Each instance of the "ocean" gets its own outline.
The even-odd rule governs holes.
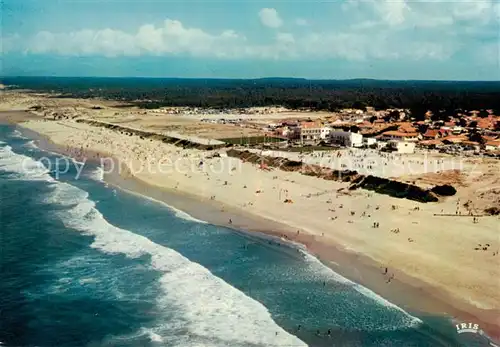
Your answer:
[[[174,346],[281,347],[304,346],[486,346],[484,339],[459,335],[450,319],[443,317],[418,317],[401,309],[367,289],[333,272],[314,257],[295,247],[276,243],[270,239],[205,223],[163,203],[110,186],[102,180],[102,170],[87,163],[77,178],[79,163],[72,161],[69,169],[55,166],[64,157],[41,149],[12,125],[0,125],[0,344],[4,346]]]

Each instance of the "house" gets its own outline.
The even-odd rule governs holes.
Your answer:
[[[325,126],[321,128],[320,137],[320,139],[325,141],[328,140],[330,134],[333,130],[333,128],[329,126]]]
[[[449,129],[441,128],[437,131],[439,132],[439,137],[445,137],[451,134],[451,131]]]
[[[376,145],[377,141],[375,137],[363,137],[363,145],[369,147],[375,145]]]
[[[467,140],[461,141],[460,146],[463,148],[461,149],[468,150],[478,151],[482,148],[481,147],[480,143],[473,141]]]
[[[342,131],[332,131],[329,135],[329,143],[335,144],[347,147],[363,147],[363,135],[357,133]]]
[[[401,122],[400,124],[399,122],[399,126],[398,130],[402,132],[410,133],[414,133],[418,131],[410,122]]]
[[[464,135],[454,136],[456,135],[450,135],[441,139],[441,141],[445,144],[459,144],[463,142],[468,140],[466,136]]]
[[[427,131],[423,134],[423,138],[427,140],[431,140],[436,139],[440,137],[440,134],[438,130],[436,129],[427,129]]]
[[[441,141],[437,139],[431,139],[429,140],[424,140],[419,142],[418,144],[421,148],[422,147],[429,149],[432,149],[442,147],[443,145],[442,141]]]
[[[415,152],[416,143],[415,142],[411,142],[398,140],[391,140],[387,142],[387,147],[398,152],[399,153],[406,154],[410,154]]]
[[[496,140],[497,140],[497,137],[496,136],[484,135],[482,137],[485,142]],[[499,138],[498,140],[500,140]]]
[[[300,139],[300,128],[297,126],[284,126],[282,130],[282,136],[286,137],[290,140]]]
[[[496,125],[496,124],[499,120],[493,115],[489,115],[488,117],[484,118],[480,118],[476,119],[477,121],[477,127],[481,129],[486,129],[491,130],[495,129]]]
[[[387,131],[383,133],[377,137],[379,140],[386,141],[394,140],[399,141],[410,141],[414,142],[418,140],[419,133],[415,132],[405,132],[397,130],[393,131]]]
[[[495,151],[500,150],[500,140],[490,140],[485,143],[485,149],[488,151]]]
[[[300,137],[301,141],[303,141],[320,140],[321,138],[322,128],[323,128],[321,123],[317,122],[301,122],[300,127]]]

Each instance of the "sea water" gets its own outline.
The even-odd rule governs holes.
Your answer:
[[[225,346],[229,347],[308,346],[433,346],[485,345],[483,341],[458,336],[454,327],[447,318],[417,317],[405,311],[367,289],[340,276],[306,253],[265,239],[199,221],[165,204],[111,187],[102,181],[102,170],[95,166],[73,162],[69,170],[59,171],[55,164],[63,157],[42,150],[12,126],[0,125],[0,343],[5,346]]]

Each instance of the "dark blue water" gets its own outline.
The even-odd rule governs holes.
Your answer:
[[[485,345],[483,341],[458,335],[448,319],[416,317],[391,304],[368,290],[339,276],[312,257],[293,248],[279,246],[266,240],[197,221],[166,205],[107,186],[100,178],[98,168],[86,164],[78,177],[79,164],[71,161],[66,168],[64,157],[40,150],[11,126],[0,126],[0,263],[2,277],[0,283],[0,341],[7,346],[273,346],[432,346]]]

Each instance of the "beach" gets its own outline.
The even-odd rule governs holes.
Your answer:
[[[126,180],[132,178],[153,187],[188,195],[211,205],[218,214],[214,222],[268,233],[304,244],[326,263],[337,260],[335,254],[350,254],[336,270],[342,271],[381,294],[386,293],[401,297],[406,295],[392,288],[397,280],[425,294],[423,302],[405,304],[412,309],[451,315],[462,320],[480,321],[485,330],[495,336],[498,331],[499,286],[494,280],[499,274],[499,257],[492,255],[498,250],[498,219],[494,217],[482,217],[479,223],[473,223],[471,218],[433,216],[444,211],[452,215],[456,212],[458,196],[437,204],[422,204],[412,201],[394,198],[366,191],[336,192],[346,186],[341,183],[325,181],[295,173],[282,172],[278,170],[267,172],[251,164],[227,157],[210,157],[213,153],[190,150],[122,134],[106,129],[69,121],[28,121],[20,125],[44,136],[59,147],[62,151],[78,160],[86,160],[88,152],[92,161],[103,159],[104,166],[111,165],[110,157],[122,163],[121,177]],[[266,223],[254,228],[256,216],[281,225],[279,231],[266,230]],[[370,268],[372,274],[369,278],[344,268],[354,261],[355,266]],[[474,250],[478,243],[491,245],[487,251]],[[157,163],[164,159],[165,167],[146,167],[152,163]],[[252,215],[251,219],[240,218],[241,215]],[[189,202],[179,208],[189,209]],[[381,225],[373,229],[374,221]],[[283,203],[288,198],[294,203]]]
[[[498,337],[500,298],[498,276],[500,267],[498,229],[498,216],[482,216],[477,223],[468,214],[480,215],[491,199],[498,181],[498,161],[490,159],[467,159],[429,154],[391,157],[387,155],[381,156],[374,151],[359,152],[347,151],[320,152],[307,155],[266,151],[254,154],[283,157],[313,165],[326,165],[334,169],[348,169],[429,187],[436,184],[452,184],[459,190],[455,196],[441,199],[438,203],[421,203],[364,190],[348,190],[344,182],[323,180],[298,173],[265,168],[224,155],[224,150],[205,151],[188,149],[68,119],[48,120],[39,112],[4,112],[2,117],[40,135],[41,142],[56,151],[72,157],[79,161],[102,164],[107,182],[169,203],[201,219],[220,225],[273,235],[287,242],[292,241],[303,245],[330,267],[405,307],[418,311],[445,314],[461,320],[480,321],[485,330]],[[113,123],[121,114],[111,107],[91,114],[88,109],[94,102],[78,101],[73,113],[85,109],[85,116]],[[7,98],[1,109],[25,110],[31,104],[44,102],[57,111],[59,103],[39,96],[32,100],[23,96],[20,100]],[[141,127],[145,124],[151,127],[169,119],[140,115]],[[414,293],[426,298],[415,303],[407,298]],[[69,109],[74,100],[69,99],[60,101]],[[187,121],[177,117],[179,124]]]

